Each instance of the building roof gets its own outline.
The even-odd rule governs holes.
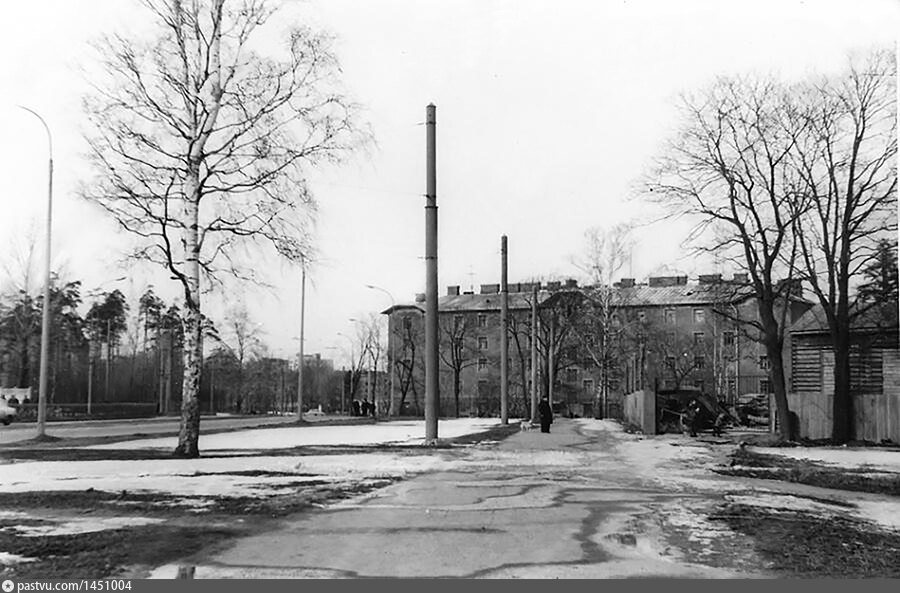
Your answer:
[[[856,316],[851,319],[851,330],[858,332],[892,330],[896,331],[898,327],[898,319],[896,313],[887,316],[884,311],[877,307],[873,307]],[[820,304],[816,304],[803,314],[790,328],[791,334],[812,334],[831,333],[824,308]]]
[[[629,286],[616,286],[615,290],[620,299],[618,306],[634,307],[709,305],[728,303],[740,303],[754,296],[754,288],[747,282],[719,281],[707,282],[659,285],[640,284]],[[501,294],[497,292],[483,293],[479,294],[469,293],[447,295],[439,297],[438,302],[439,311],[500,311]],[[561,287],[556,290],[538,290],[538,305],[543,304],[549,299],[572,293],[585,294],[586,288]],[[532,292],[509,292],[509,310],[530,309]],[[389,315],[395,310],[412,308],[424,311],[424,301],[413,304],[399,304],[381,312]],[[793,300],[807,302],[799,297],[793,296]]]
[[[438,308],[440,312],[462,311],[499,311],[501,307],[501,293],[479,294],[466,293],[458,295],[446,295],[438,298]],[[508,306],[510,310],[531,309],[532,292],[509,292]],[[424,312],[425,302],[412,304],[400,304],[382,311],[382,314],[390,315],[394,310],[409,309],[417,309]],[[543,303],[552,293],[541,289],[538,293],[538,304]]]
[[[702,283],[665,286],[636,285],[631,287],[619,287],[618,292],[622,300],[621,305],[634,307],[645,306],[710,305],[720,303],[736,303],[741,302],[753,296],[753,288],[748,284],[741,284],[729,282],[720,282],[716,283]]]

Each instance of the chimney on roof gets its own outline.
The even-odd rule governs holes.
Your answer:
[[[622,278],[615,286],[622,288],[631,288],[635,286],[635,278]]]
[[[415,302],[418,303],[424,303],[426,299],[426,297],[425,293],[417,293],[415,298]]]
[[[499,293],[499,288],[500,288],[499,284],[481,284],[481,294],[495,294]]]
[[[748,275],[745,273],[734,273],[733,276],[733,282],[746,283],[748,280]]]
[[[552,291],[559,290],[561,285],[561,282],[557,281],[550,281],[552,282],[547,282],[546,286],[547,290]]]
[[[680,277],[676,276],[662,276],[658,277],[649,277],[649,287],[666,287],[675,286],[679,284]]]
[[[577,288],[578,284],[577,280],[575,279],[567,279],[565,283],[565,288],[570,289],[572,289]]]
[[[448,286],[447,289],[447,295],[450,296],[459,296],[460,292],[460,287],[461,286],[458,285],[454,286]]]
[[[699,275],[699,284],[712,284],[721,282],[722,278],[722,274],[709,274],[705,275]]]

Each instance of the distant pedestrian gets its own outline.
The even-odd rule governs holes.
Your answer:
[[[684,417],[685,421],[689,428],[689,433],[691,437],[696,437],[700,422],[700,404],[695,400],[691,400],[689,403]]]
[[[546,433],[550,433],[550,426],[553,420],[553,415],[551,406],[547,397],[543,397],[538,407],[538,411],[540,416],[541,432]]]
[[[714,436],[721,436],[724,428],[727,422],[728,415],[724,412],[720,412],[717,416],[714,423],[713,428],[713,432]]]

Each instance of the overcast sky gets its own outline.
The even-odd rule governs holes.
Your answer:
[[[348,91],[364,106],[378,146],[341,166],[315,172],[312,186],[320,205],[316,240],[323,260],[311,271],[307,294],[306,350],[341,360],[350,344],[337,333],[354,334],[352,319],[389,307],[390,297],[365,285],[384,287],[397,302],[408,302],[424,288],[425,105],[437,104],[439,240],[439,285],[475,285],[499,282],[500,235],[509,235],[509,281],[580,276],[571,262],[583,249],[584,230],[633,219],[647,220],[651,213],[632,198],[632,185],[677,126],[674,103],[678,93],[703,87],[716,76],[752,72],[790,77],[838,71],[849,53],[896,42],[900,5],[896,0],[745,1],[429,0],[309,0],[290,2],[270,28],[272,41],[289,21],[303,21],[333,32]],[[19,103],[40,112],[52,129],[55,156],[53,262],[70,279],[83,279],[86,290],[119,288],[135,299],[150,282],[169,300],[179,295],[168,274],[114,266],[125,242],[108,218],[75,196],[77,183],[88,178],[81,137],[80,97],[87,87],[78,67],[92,58],[87,41],[106,31],[140,34],[144,10],[133,0],[34,0],[5,4],[0,49],[0,204],[0,262],[5,276],[33,237],[37,244],[34,287],[40,288],[46,198],[46,139],[37,119],[14,106]],[[297,352],[300,271],[273,260],[262,263],[276,287],[271,292],[247,287],[245,298],[275,355]],[[679,247],[686,230],[669,222],[641,227],[632,263],[622,274],[640,279],[665,268],[692,275],[711,271],[709,262],[698,262]],[[220,323],[224,303],[240,296],[234,291],[208,299],[213,319]],[[131,280],[114,282],[127,273]]]

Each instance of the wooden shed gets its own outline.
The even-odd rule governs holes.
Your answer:
[[[879,443],[885,441],[900,443],[900,331],[895,320],[886,324],[874,315],[865,315],[858,318],[852,327],[851,342],[851,393],[854,418],[854,439]],[[832,407],[834,358],[829,330],[822,309],[816,306],[799,319],[790,332],[790,380],[788,397],[790,409],[798,415],[800,436],[812,439],[831,438],[833,411]]]

